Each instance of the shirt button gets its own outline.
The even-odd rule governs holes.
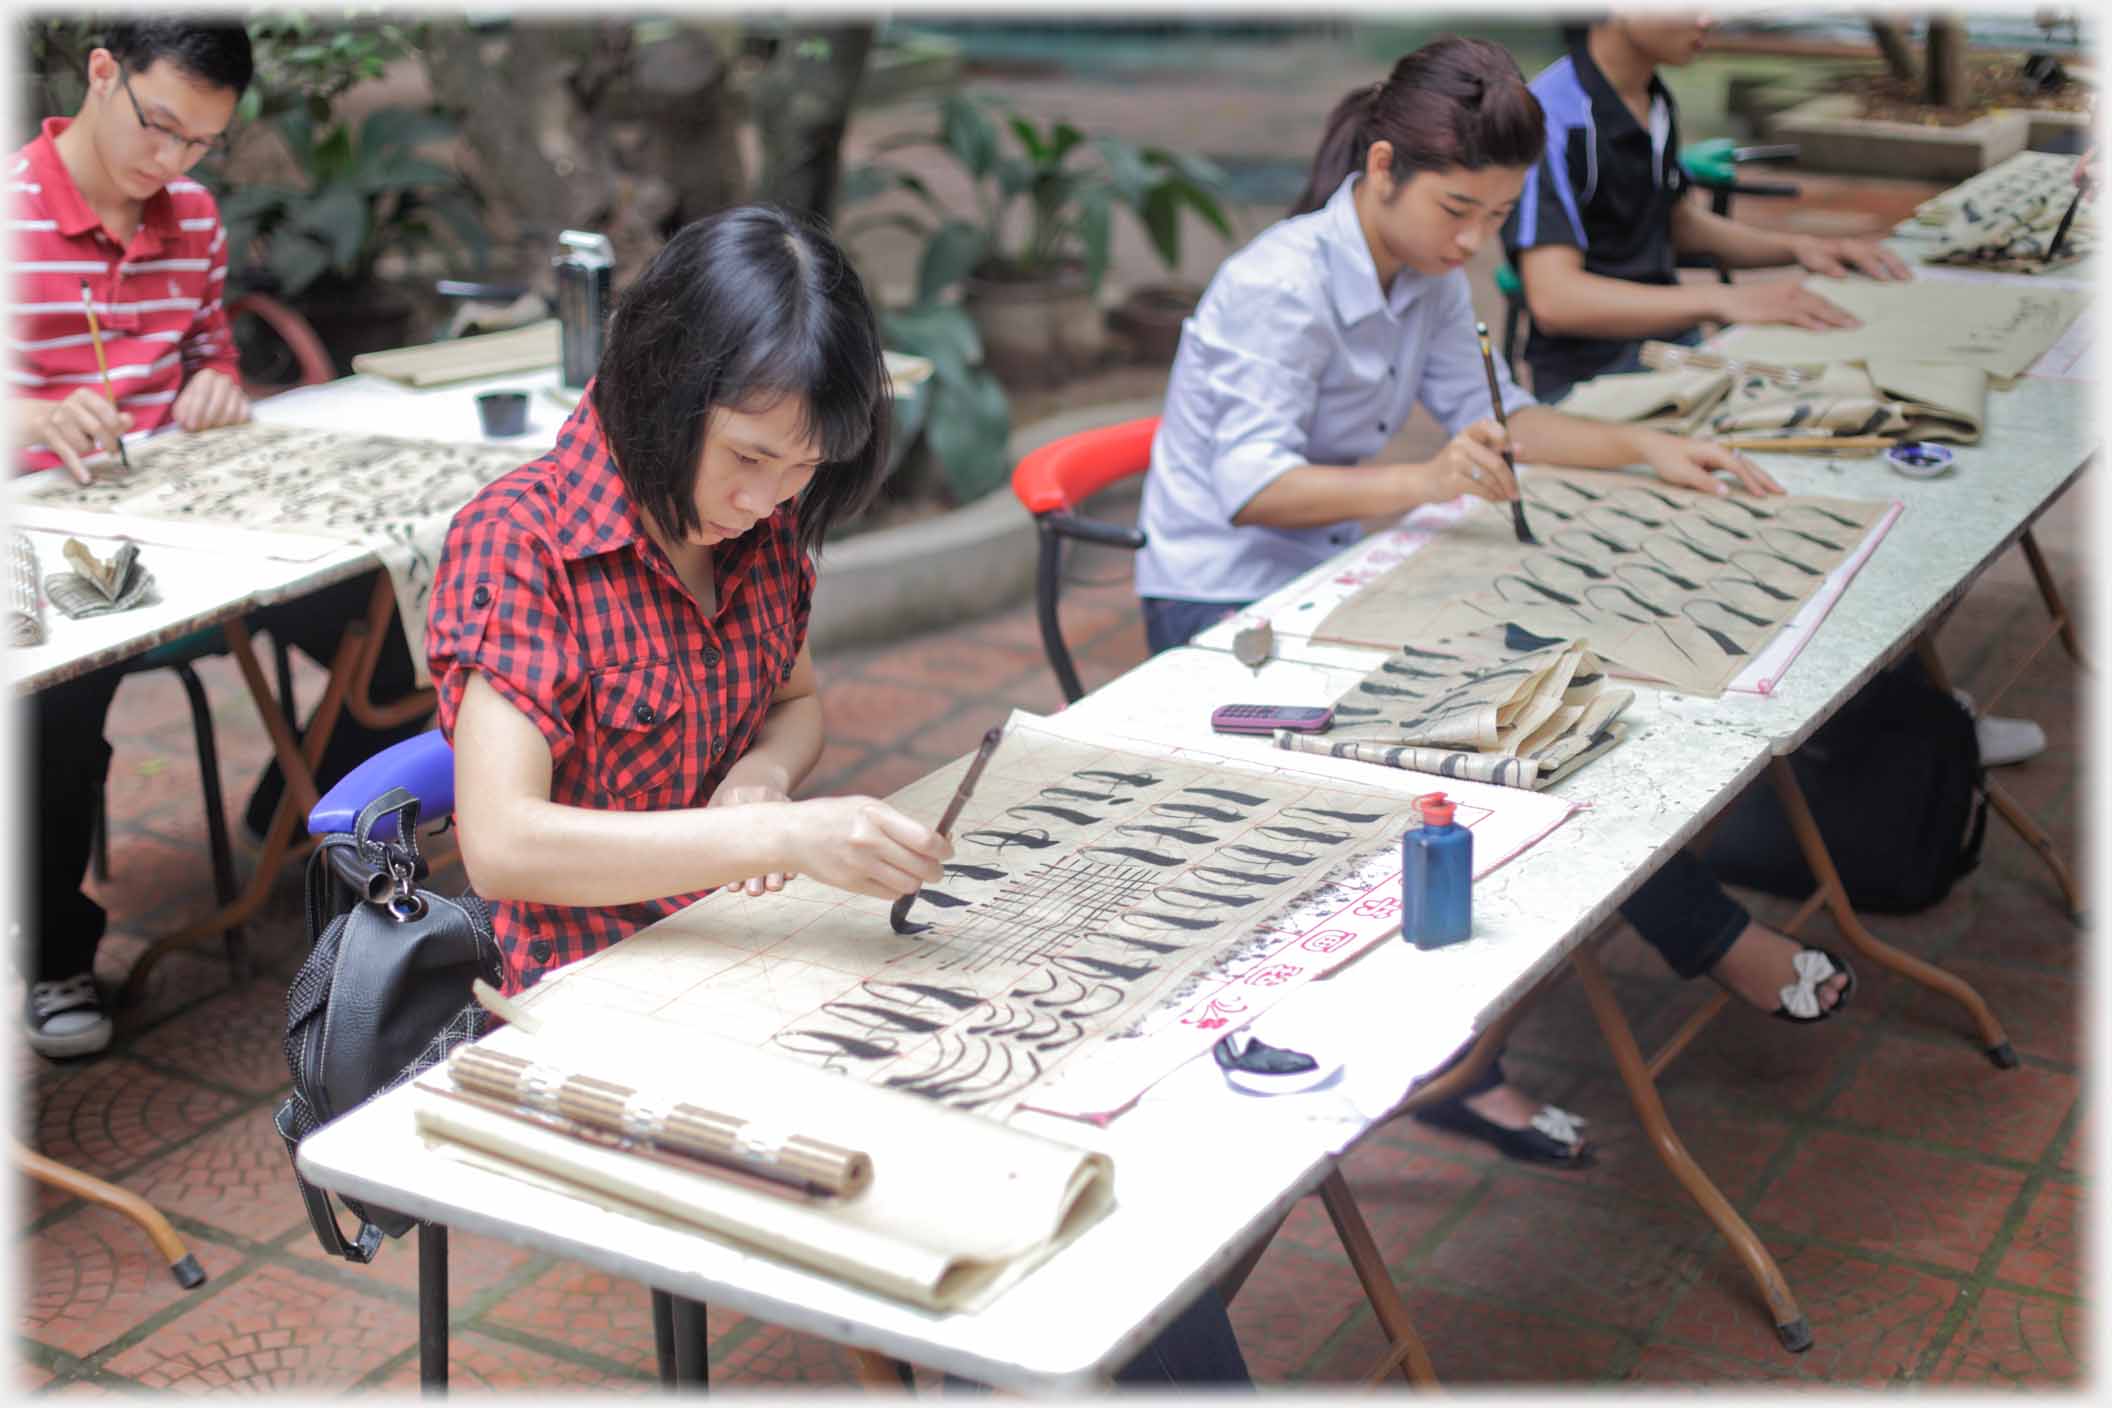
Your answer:
[[[722,653],[716,648],[707,646],[701,654],[705,665],[715,667],[720,663]]]
[[[531,942],[528,946],[530,957],[538,963],[546,963],[553,955],[553,945],[549,940],[539,939]]]
[[[1388,364],[1387,373],[1389,376],[1393,376],[1397,374],[1397,366],[1394,364]]]
[[[487,587],[479,586],[474,591],[471,598],[473,607],[481,609],[489,605],[491,600],[491,594]]]
[[[712,748],[712,753],[715,758],[724,754],[726,746],[726,742],[723,737],[714,741]]]
[[[640,725],[650,725],[655,722],[656,714],[653,708],[649,704],[639,703],[634,710],[634,716]]]
[[[1383,434],[1387,432],[1388,428],[1386,423],[1382,421],[1377,424],[1377,431]]]

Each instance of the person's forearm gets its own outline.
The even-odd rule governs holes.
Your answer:
[[[1689,200],[1680,204],[1673,213],[1672,228],[1674,247],[1680,252],[1713,255],[1725,265],[1735,269],[1776,267],[1797,263],[1794,237],[1750,227],[1703,209]]]
[[[1343,467],[1304,465],[1284,473],[1258,492],[1231,519],[1235,525],[1294,529],[1324,526],[1351,520],[1402,514],[1426,502],[1416,491],[1408,465],[1374,464]]]
[[[1604,469],[1620,468],[1645,462],[1642,446],[1650,432],[1631,426],[1598,421],[1568,414],[1537,404],[1511,413],[1509,423],[1515,458],[1518,462]]]
[[[1555,277],[1525,278],[1529,311],[1539,331],[1552,336],[1628,339],[1677,334],[1704,320],[1723,321],[1717,284],[1647,284],[1597,275],[1576,268]]]
[[[757,875],[801,869],[788,832],[792,803],[756,803],[738,807],[629,812],[568,806],[546,800],[523,798],[502,807],[461,817],[460,836],[465,870],[473,888],[482,898],[587,907],[621,905],[706,890]]]
[[[804,780],[820,756],[824,742],[823,711],[818,695],[808,694],[776,701],[767,713],[752,745],[728,770],[720,788],[746,784],[765,786],[787,793]]]

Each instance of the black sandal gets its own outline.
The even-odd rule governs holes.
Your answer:
[[[1857,977],[1847,962],[1829,950],[1812,946],[1801,947],[1793,962],[1797,967],[1798,982],[1784,987],[1795,996],[1806,998],[1815,1009],[1814,1015],[1801,1015],[1792,1009],[1787,998],[1769,1014],[1781,1020],[1802,1024],[1827,1020],[1846,1007],[1857,986]],[[1831,1007],[1817,1007],[1817,989],[1837,975],[1846,975],[1847,983]],[[1830,963],[1831,971],[1815,977],[1805,972],[1804,958],[1808,955],[1820,957]]]
[[[1590,1168],[1595,1162],[1595,1153],[1574,1127],[1585,1121],[1551,1105],[1542,1105],[1531,1126],[1511,1130],[1475,1112],[1461,1099],[1455,1098],[1412,1113],[1415,1119],[1429,1125],[1483,1140],[1505,1155],[1525,1161],[1573,1169]],[[1538,1127],[1543,1121],[1555,1131]]]

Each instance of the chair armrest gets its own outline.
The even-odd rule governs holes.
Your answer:
[[[420,821],[433,821],[451,814],[454,801],[454,778],[451,746],[437,728],[386,748],[350,771],[322,797],[308,815],[307,826],[312,836],[353,831],[359,813],[373,800],[393,788],[402,787],[418,798]]]
[[[1141,550],[1146,544],[1145,534],[1140,530],[1107,523],[1062,511],[1051,511],[1037,516],[1037,521],[1046,532],[1101,545]]]

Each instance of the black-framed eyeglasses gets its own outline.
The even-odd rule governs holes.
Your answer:
[[[159,143],[174,144],[190,159],[194,160],[208,156],[224,156],[229,148],[226,132],[211,140],[189,137],[171,127],[148,118],[130,87],[124,68],[119,65],[120,85],[127,97],[141,127]]]

